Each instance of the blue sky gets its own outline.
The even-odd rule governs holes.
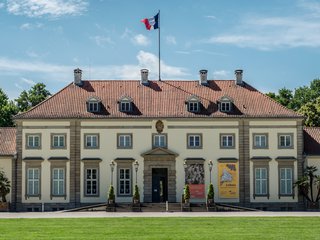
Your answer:
[[[154,16],[160,8],[161,14],[161,46],[162,80],[173,79],[198,79],[199,69],[207,69],[209,79],[234,79],[234,69],[244,69],[244,80],[263,92],[276,91],[284,86],[291,89],[309,84],[311,80],[320,77],[320,1],[310,0],[188,0],[181,1],[175,0],[152,1],[148,0],[28,0],[1,0],[0,5],[0,86],[11,99],[17,98],[21,91],[29,88],[37,82],[43,82],[51,92],[55,93],[73,80],[73,69],[78,67],[83,69],[83,79],[140,79],[140,68],[150,69],[150,78],[156,80],[158,75],[158,30],[147,31],[140,19]]]

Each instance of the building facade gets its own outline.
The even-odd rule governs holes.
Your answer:
[[[139,185],[141,202],[180,202],[185,184],[189,184],[191,191],[191,202],[205,202],[208,185],[213,182],[216,202],[270,210],[291,210],[302,209],[303,202],[293,184],[302,174],[304,161],[304,143],[303,116],[285,108],[244,82],[242,78],[242,70],[236,70],[236,80],[207,80],[207,70],[201,70],[199,81],[149,81],[147,70],[141,70],[141,81],[126,81],[118,80],[101,81],[81,80],[81,70],[76,68],[74,82],[37,106],[26,112],[16,116],[16,153],[11,161],[12,192],[11,201],[13,210],[22,211],[46,211],[66,209],[106,202],[109,186],[114,185],[116,194],[116,202],[123,203],[132,202],[133,189],[135,184]]]

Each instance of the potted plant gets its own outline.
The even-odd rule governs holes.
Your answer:
[[[134,190],[133,198],[133,202],[136,204],[140,202],[140,198],[139,189],[137,185],[135,185]]]
[[[0,210],[4,210],[7,211],[9,206],[6,200],[6,195],[10,193],[10,182],[8,178],[6,176],[4,172],[4,171],[1,170],[0,173],[0,199],[1,197],[0,206]]]
[[[212,204],[214,201],[214,190],[213,185],[211,182],[208,188],[207,197],[208,204]]]
[[[184,190],[184,195],[183,193],[184,201],[185,203],[189,203],[190,195],[190,191],[189,186],[190,185],[186,184]]]
[[[111,185],[109,189],[108,196],[108,204],[114,204],[115,198],[114,189],[115,188]]]

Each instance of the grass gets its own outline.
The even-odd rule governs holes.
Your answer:
[[[320,217],[252,217],[242,218],[238,217],[216,218],[189,218],[106,218],[54,219],[0,219],[0,239],[105,239],[128,239],[133,240],[137,239],[141,240],[148,239],[190,239],[194,240],[199,239],[219,239],[223,240],[236,239],[238,240],[243,239],[293,239],[297,240],[302,239],[320,239]]]

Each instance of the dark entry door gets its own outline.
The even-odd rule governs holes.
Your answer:
[[[152,171],[152,202],[164,202],[168,200],[168,172],[166,168],[153,168]]]

